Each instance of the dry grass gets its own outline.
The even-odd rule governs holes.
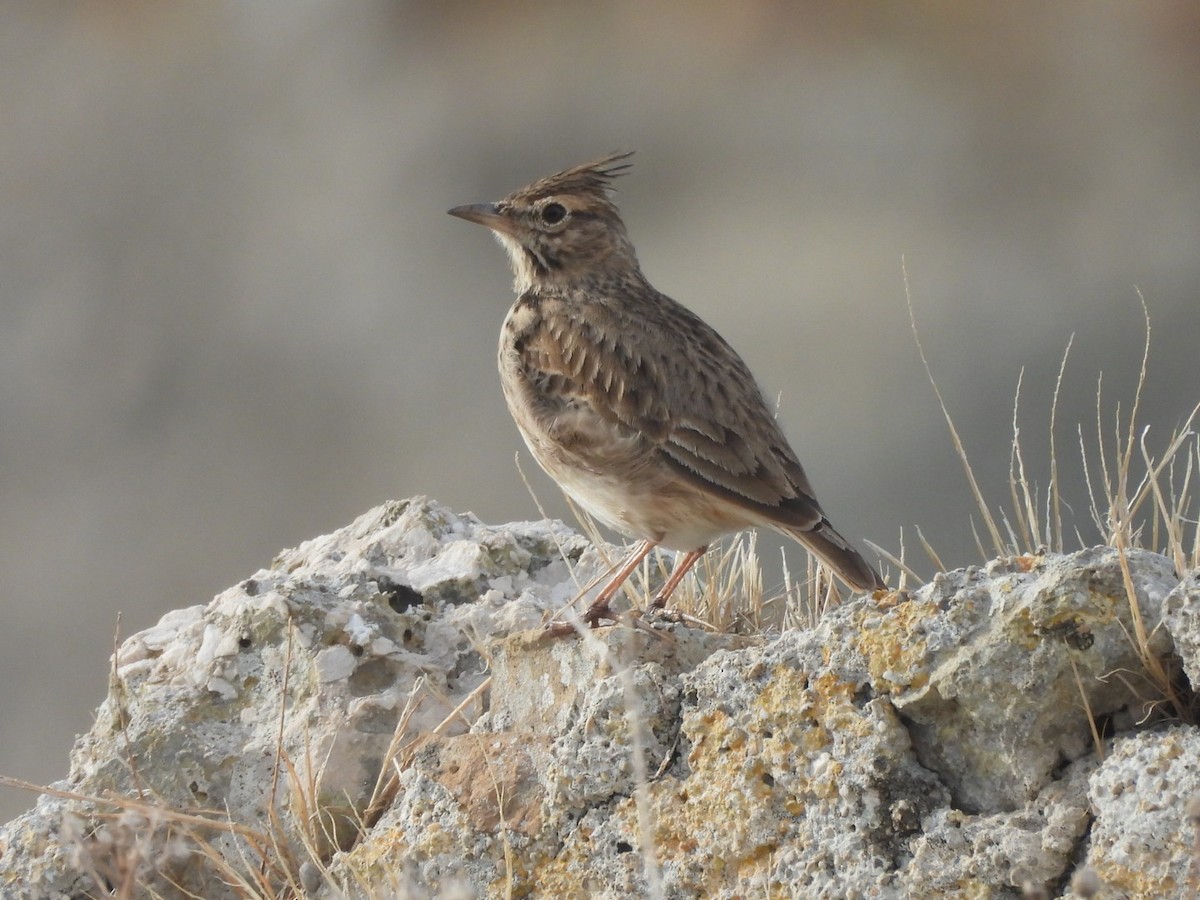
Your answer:
[[[378,821],[395,798],[402,773],[411,763],[413,746],[421,736],[442,734],[457,719],[472,724],[463,712],[489,686],[486,680],[430,731],[417,736],[410,727],[413,716],[428,696],[443,701],[422,678],[409,693],[370,799],[360,814],[348,799],[343,809],[333,812],[320,803],[321,768],[306,741],[304,765],[298,767],[278,741],[274,769],[281,776],[272,780],[267,828],[257,828],[234,822],[224,810],[179,807],[142,791],[140,796],[116,795],[94,796],[0,776],[0,785],[57,797],[88,808],[89,812],[64,816],[63,838],[73,868],[93,881],[95,889],[77,896],[91,900],[159,900],[166,889],[192,897],[181,884],[186,869],[188,883],[195,883],[198,875],[246,900],[300,900],[322,887],[334,897],[410,896],[402,873],[394,873],[393,883],[381,889],[379,872],[361,871],[351,864],[332,868],[331,861],[350,852]],[[278,814],[274,792],[283,790],[287,815]],[[505,856],[510,872],[514,866],[511,849],[505,840]],[[286,699],[281,700],[279,728],[283,732]],[[231,853],[228,839],[236,839],[236,852]],[[505,809],[497,782],[499,810]]]
[[[1149,449],[1148,430],[1139,424],[1138,413],[1145,388],[1150,348],[1151,327],[1148,309],[1139,292],[1145,327],[1142,357],[1130,411],[1124,417],[1118,402],[1107,429],[1102,377],[1097,380],[1095,446],[1090,448],[1082,425],[1077,426],[1080,458],[1088,493],[1088,511],[1098,539],[1088,541],[1076,526],[1074,536],[1079,549],[1099,543],[1117,549],[1133,631],[1127,636],[1140,661],[1141,671],[1114,673],[1142,696],[1147,718],[1156,713],[1183,721],[1195,721],[1192,691],[1181,687],[1177,660],[1164,658],[1152,648],[1153,627],[1147,625],[1129,568],[1128,553],[1133,548],[1155,551],[1171,559],[1179,576],[1200,566],[1200,498],[1192,491],[1193,473],[1200,473],[1200,439],[1193,429],[1200,411],[1198,403],[1169,437],[1158,457]],[[1050,419],[1050,482],[1042,497],[1035,482],[1028,477],[1020,439],[1019,411],[1022,374],[1019,378],[1014,402],[1009,477],[1010,511],[986,502],[921,346],[909,296],[910,321],[920,357],[937,396],[992,547],[990,553],[976,534],[981,558],[1067,551],[1055,433],[1060,393],[1074,337],[1067,342],[1055,384]],[[1098,749],[1102,754],[1102,743],[1081,682],[1080,691]],[[941,571],[941,560],[929,549],[930,557]]]
[[[241,896],[277,899],[297,897],[294,859],[289,848],[288,833],[256,829],[230,821],[225,811],[197,808],[179,808],[157,799],[146,800],[130,796],[94,796],[0,776],[2,785],[68,800],[87,807],[90,812],[64,816],[64,843],[75,869],[93,879],[99,892],[83,893],[83,897],[111,900],[130,900],[163,896],[153,884],[176,886],[176,875],[186,867],[194,867],[198,855],[211,864],[212,879],[235,886]],[[231,863],[215,847],[212,840],[223,835],[239,839],[245,855]]]
[[[1149,447],[1149,429],[1139,425],[1138,412],[1145,388],[1151,331],[1148,309],[1142,299],[1145,333],[1139,376],[1128,416],[1123,416],[1119,402],[1113,412],[1111,425],[1106,427],[1102,377],[1097,381],[1094,446],[1090,446],[1082,424],[1077,426],[1080,461],[1088,491],[1088,509],[1096,537],[1089,541],[1075,525],[1074,544],[1080,548],[1100,543],[1123,551],[1135,547],[1160,553],[1171,559],[1180,574],[1200,565],[1200,498],[1193,492],[1193,474],[1200,474],[1200,438],[1193,429],[1200,411],[1200,402],[1171,434],[1157,457]],[[1049,426],[1049,484],[1043,493],[1027,474],[1019,418],[1023,371],[1019,374],[1013,409],[1009,478],[1010,510],[987,501],[976,479],[966,451],[931,370],[920,340],[909,296],[910,323],[920,358],[936,395],[983,524],[986,541],[976,531],[979,554],[984,562],[992,557],[1068,550],[1056,435],[1059,399],[1074,336],[1067,342],[1054,387]],[[928,555],[940,572],[944,567],[940,558],[926,545]]]

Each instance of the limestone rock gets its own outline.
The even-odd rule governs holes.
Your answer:
[[[1142,668],[1118,553],[1110,548],[1095,548],[1060,557],[1020,557],[940,575],[902,611],[863,631],[858,642],[870,659],[877,689],[885,691],[908,723],[919,759],[942,776],[960,810],[981,813],[1014,810],[1034,799],[1064,761],[1073,761],[1095,750],[1087,716],[1103,721],[1116,717],[1116,728],[1128,728],[1145,714],[1141,697],[1154,694],[1141,676],[1119,677],[1119,673],[1139,673]],[[1128,557],[1141,617],[1152,624],[1161,621],[1163,600],[1178,582],[1168,559],[1136,549]],[[1164,629],[1152,633],[1148,649],[1156,658],[1169,655],[1172,642]]]
[[[1200,805],[1200,735],[1193,724],[1163,724],[1164,688],[1145,668],[1200,674],[1196,577],[1179,580],[1166,558],[1099,547],[1065,556],[1021,556],[946,574],[913,593],[853,598],[809,630],[770,636],[717,635],[677,625],[625,625],[550,641],[537,628],[604,566],[593,547],[558,523],[487,526],[420,498],[379,507],[340,531],[284,553],[268,568],[202,606],[177,611],[120,646],[108,699],[73,753],[71,771],[60,793],[0,830],[0,895],[17,898],[80,896],[132,870],[144,892],[212,898],[279,895],[331,900],[354,897],[1020,897],[1024,891],[1063,896],[1080,870],[1107,896],[1188,897],[1197,889],[1196,831]],[[201,808],[224,810],[239,829],[204,826]],[[1186,715],[1191,690],[1180,675],[1168,687]]]
[[[1135,897],[1197,896],[1200,882],[1200,736],[1195,728],[1174,727],[1162,732],[1141,733],[1115,741],[1113,751],[1090,777],[1090,798],[1095,817],[1088,843],[1086,861],[1114,896]]]
[[[69,777],[57,787],[77,794],[137,798],[144,804],[184,811],[200,808],[228,810],[228,819],[279,842],[282,859],[305,859],[301,818],[321,809],[315,833],[322,853],[349,841],[371,795],[410,694],[420,693],[420,705],[407,717],[406,735],[431,731],[485,680],[488,666],[480,651],[499,636],[535,626],[574,595],[568,561],[586,575],[598,565],[586,542],[560,525],[531,524],[494,528],[419,498],[377,507],[347,527],[281,554],[269,568],[219,595],[209,604],[168,613],[157,625],[126,640],[117,653],[111,690],[91,730],[75,745]],[[0,896],[33,899],[78,892],[88,879],[72,867],[71,858],[103,850],[120,835],[105,833],[97,807],[44,796],[36,808],[0,831]],[[168,878],[208,899],[241,895],[218,887],[211,862],[195,852],[164,859],[163,850],[178,832],[163,825],[154,841],[127,849],[130,860],[102,861],[100,875],[119,875],[127,863],[139,868],[147,887],[175,897]],[[200,829],[219,856],[242,868],[257,855],[243,835]],[[467,724],[454,719],[444,733],[463,733]],[[64,820],[78,836],[63,835]],[[296,784],[310,795],[297,798]]]
[[[1163,625],[1169,633],[1182,660],[1186,675],[1192,685],[1200,684],[1200,569],[1187,574],[1164,601]]]

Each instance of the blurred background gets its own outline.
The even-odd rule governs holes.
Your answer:
[[[423,493],[494,523],[539,517],[513,461],[516,451],[552,515],[567,509],[523,449],[502,401],[493,359],[499,326],[512,297],[504,255],[483,230],[444,215],[450,205],[494,199],[535,178],[619,148],[638,151],[618,198],[649,279],[718,327],[758,374],[833,520],[846,534],[907,553],[925,577],[934,570],[917,549],[917,525],[949,567],[980,561],[971,533],[974,505],[908,327],[904,267],[925,351],[986,494],[1006,506],[1014,390],[1023,369],[1022,436],[1030,478],[1046,484],[1049,407],[1064,346],[1075,335],[1058,411],[1059,466],[1085,542],[1092,539],[1075,427],[1095,438],[1097,377],[1103,372],[1106,434],[1132,400],[1143,343],[1142,292],[1154,330],[1141,420],[1158,448],[1200,398],[1200,4],[1063,2],[419,3],[315,0],[285,4],[94,2],[5,4],[0,43],[0,773],[44,783],[66,774],[70,745],[104,695],[117,614],[124,637],[176,607],[198,604],[269,563],[277,551],[338,527],[383,500]],[[0,819],[33,804],[34,796],[0,790]]]

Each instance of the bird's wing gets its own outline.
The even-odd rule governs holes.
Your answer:
[[[659,451],[684,476],[774,520],[801,528],[815,526],[823,517],[810,483],[746,364],[720,335],[692,312],[665,297],[656,307],[663,315],[662,328],[676,337],[678,350],[658,358],[669,401],[666,418],[669,426]]]
[[[679,304],[659,295],[656,302],[631,314],[620,306],[555,300],[541,302],[539,327],[526,333],[521,350],[530,377],[561,411],[571,410],[581,419],[626,438],[636,436],[647,452],[655,453],[681,476],[777,523],[802,529],[817,526],[823,516],[807,478],[743,360],[711,327]]]

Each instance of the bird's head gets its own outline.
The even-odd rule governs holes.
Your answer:
[[[626,160],[632,153],[616,153],[538,180],[495,202],[466,205],[449,209],[449,214],[490,227],[509,254],[518,293],[537,288],[567,288],[621,277],[638,272],[636,254],[610,195],[611,181],[631,166]]]

